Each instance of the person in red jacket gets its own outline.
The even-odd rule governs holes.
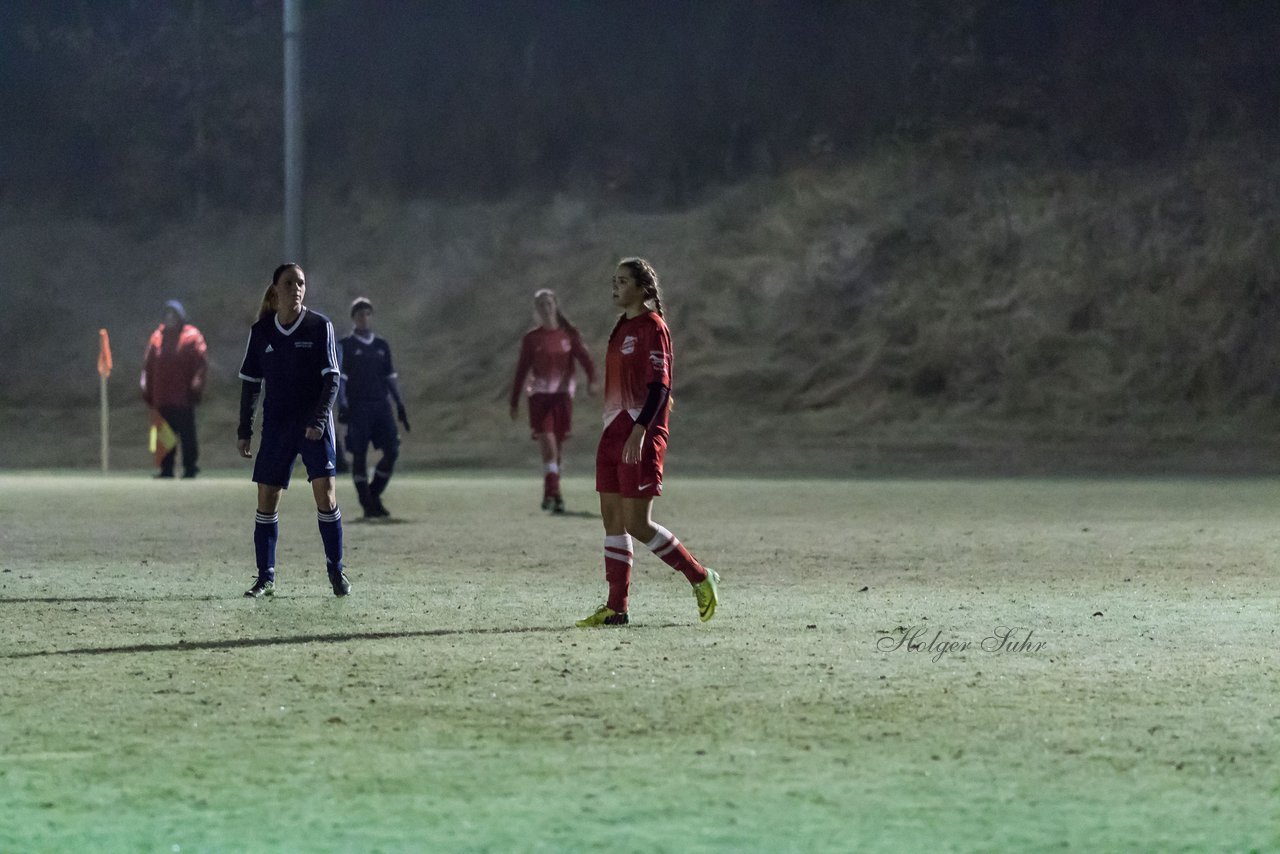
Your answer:
[[[528,395],[529,421],[533,439],[539,443],[544,471],[542,509],[558,514],[566,512],[560,486],[563,444],[571,433],[572,399],[575,392],[575,359],[583,368],[587,377],[589,394],[595,394],[595,370],[593,361],[583,345],[579,331],[560,311],[555,293],[549,289],[540,289],[534,295],[535,319],[538,325],[524,334],[510,395],[510,413],[513,420],[518,417],[519,400],[522,392]]]
[[[178,300],[169,300],[164,307],[163,323],[152,333],[144,358],[141,386],[145,403],[160,414],[177,435],[182,450],[183,478],[194,478],[199,470],[197,463],[199,454],[194,411],[202,396],[207,376],[207,344],[200,330],[188,322],[184,308]],[[157,478],[174,478],[176,446],[162,460]]]
[[[628,596],[635,539],[690,583],[702,622],[712,619],[717,607],[719,574],[712,568],[703,566],[671,531],[652,520],[652,503],[662,492],[674,366],[670,332],[664,320],[662,298],[658,277],[652,266],[641,257],[621,260],[611,281],[613,305],[622,310],[606,345],[603,430],[596,453],[596,485],[605,532],[604,555],[607,600],[591,615],[575,623],[582,628],[628,625]]]

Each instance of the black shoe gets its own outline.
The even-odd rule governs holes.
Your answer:
[[[194,467],[185,470],[182,476],[182,479],[194,479],[198,474],[200,470],[198,467]]]
[[[365,510],[366,516],[375,518],[382,517],[388,517],[391,515],[381,501],[380,497],[371,495]]]
[[[327,570],[329,579],[335,596],[342,597],[348,595],[351,589],[349,580],[347,579],[341,566],[335,567],[332,565],[328,565]]]
[[[551,510],[554,500],[552,496],[544,496],[541,503],[541,510],[546,511]]]
[[[563,514],[566,512],[565,505],[563,498],[559,496],[555,496],[553,500],[552,513],[555,514]]]
[[[244,596],[250,598],[259,598],[265,596],[269,597],[274,595],[274,579],[258,575],[252,587],[244,593]]]
[[[172,471],[167,472],[162,471],[154,475],[154,479],[173,479],[175,475]]]

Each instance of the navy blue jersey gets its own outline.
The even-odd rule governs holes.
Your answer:
[[[339,363],[343,388],[340,398],[351,404],[373,403],[386,401],[390,392],[388,380],[397,377],[392,362],[390,347],[386,340],[375,335],[363,338],[354,333],[338,341]]]
[[[315,412],[321,398],[325,375],[339,373],[333,329],[328,317],[304,307],[301,314],[289,328],[282,327],[276,314],[260,319],[252,326],[244,358],[239,373],[240,379],[252,382],[265,381],[263,400],[264,417],[283,418],[310,418]]]

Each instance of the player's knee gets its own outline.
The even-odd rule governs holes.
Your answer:
[[[642,542],[647,542],[652,539],[655,533],[647,518],[641,518],[629,516],[624,519],[624,525],[627,533],[636,539]]]
[[[638,525],[634,526],[629,526],[626,526],[626,533],[631,536],[634,541],[642,544],[650,542],[653,538],[655,533],[651,527]]]
[[[277,511],[280,500],[280,488],[274,488],[268,489],[260,487],[258,498],[258,511],[269,514]]]

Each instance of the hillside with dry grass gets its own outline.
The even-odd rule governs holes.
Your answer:
[[[532,453],[526,433],[507,419],[504,398],[534,289],[553,287],[599,358],[614,317],[607,288],[614,261],[624,254],[644,254],[660,271],[677,350],[673,452],[686,470],[730,469],[843,473],[889,471],[1274,470],[1277,385],[1280,377],[1277,226],[1280,168],[1264,151],[1224,147],[1161,163],[1074,166],[994,155],[978,133],[899,151],[889,147],[842,165],[821,163],[730,187],[683,211],[632,212],[604,197],[555,196],[485,204],[391,203],[368,197],[314,205],[311,211],[308,302],[346,329],[345,306],[359,293],[374,299],[376,328],[391,340],[416,426],[403,456],[406,467],[525,465]],[[238,365],[248,325],[280,245],[278,221],[211,216],[197,225],[145,230],[9,210],[0,214],[6,332],[0,350],[10,370],[0,393],[7,429],[3,467],[93,466],[97,462],[98,380],[93,368],[97,328],[110,329],[118,368],[111,380],[114,458],[122,468],[148,466],[136,381],[145,340],[165,299],[180,298],[210,340],[213,376],[201,419],[207,465],[232,465]],[[592,444],[595,403],[580,397],[575,461],[585,466]]]

